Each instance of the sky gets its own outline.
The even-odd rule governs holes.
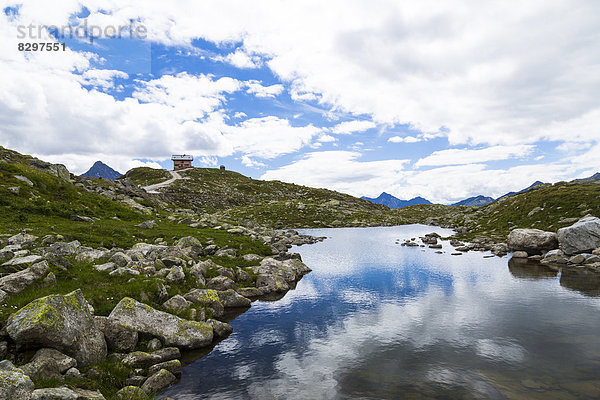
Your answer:
[[[66,165],[75,174],[83,173],[98,159],[123,173],[134,167],[172,168],[171,154],[194,154],[194,166],[227,168],[257,179],[277,180],[374,197],[384,191],[404,200],[420,195],[434,202],[449,203],[480,194],[494,197],[524,188],[537,180],[548,182],[586,177],[600,171],[600,15],[597,1],[509,1],[495,2],[414,0],[247,1],[63,0],[0,1],[0,145],[45,160]],[[19,51],[19,43],[61,43],[60,51]]]

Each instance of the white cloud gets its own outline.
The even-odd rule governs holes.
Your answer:
[[[279,180],[287,182],[292,182],[309,186],[327,188],[355,195],[362,195],[365,191],[380,190],[391,185],[397,179],[397,175],[404,173],[404,167],[408,160],[358,161],[361,155],[357,152],[341,151],[320,151],[306,154],[303,158],[293,163],[274,170],[267,171],[261,178],[268,180]]]
[[[91,85],[100,88],[105,89],[109,89],[114,87],[114,79],[126,79],[130,76],[128,74],[122,71],[106,69],[90,69],[85,71],[82,75],[82,84],[87,85]]]
[[[255,56],[252,57],[242,50],[238,49],[233,53],[231,53],[225,56],[217,56],[213,58],[213,60],[222,62],[226,62],[238,68],[243,69],[250,69],[259,68],[261,64],[260,58]]]
[[[358,120],[353,120],[351,121],[346,121],[338,124],[332,128],[331,127],[331,132],[335,134],[350,134],[358,132],[363,132],[369,129],[376,127],[376,124],[370,121]]]
[[[479,163],[498,160],[503,160],[514,157],[521,157],[529,154],[533,151],[534,147],[530,145],[518,145],[514,146],[494,146],[481,149],[450,149],[433,152],[432,154],[424,158],[419,159],[415,164],[415,167],[469,164]]]
[[[248,119],[235,126],[221,126],[223,136],[231,145],[234,151],[240,151],[246,153],[246,155],[270,159],[278,156],[296,151],[309,144],[314,136],[320,132],[320,129],[311,125],[299,127],[291,126],[288,120],[272,116],[269,117]]]
[[[276,84],[268,86],[263,86],[261,82],[254,80],[246,82],[247,89],[247,93],[253,94],[257,97],[266,98],[273,98],[279,95],[283,92],[284,88],[282,84]]]
[[[264,163],[257,161],[245,155],[244,154],[241,158],[242,165],[249,167],[258,168],[267,166]]]
[[[421,141],[422,140],[418,138],[413,136],[407,136],[403,137],[399,136],[393,136],[388,139],[388,142],[397,143],[413,143]]]
[[[317,139],[320,142],[335,142],[336,140],[336,138],[330,135],[324,134]]]

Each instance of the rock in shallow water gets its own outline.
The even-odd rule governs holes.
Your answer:
[[[561,228],[557,232],[558,240],[561,248],[565,254],[570,255],[586,252],[591,252],[600,246],[600,219],[595,217],[587,217],[581,219],[570,227]]]
[[[558,241],[555,233],[543,231],[538,229],[513,229],[508,236],[508,248],[512,251],[524,251],[531,255],[536,254],[540,254],[545,251],[555,249],[558,247]]]

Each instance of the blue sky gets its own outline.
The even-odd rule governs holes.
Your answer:
[[[596,100],[600,84],[600,22],[594,1],[571,4],[565,1],[474,5],[455,3],[377,1],[371,5],[352,1],[327,3],[311,2],[183,2],[169,6],[160,2],[60,1],[51,4],[35,1],[3,1],[0,94],[0,145],[66,165],[73,173],[82,173],[98,158],[122,172],[139,165],[170,168],[170,153],[193,153],[196,166],[224,166],[254,178],[274,179],[337,190],[359,196],[375,196],[384,191],[405,199],[420,195],[436,202],[451,202],[479,194],[495,196],[528,186],[535,180],[552,181],[588,176],[600,169],[600,103]],[[54,29],[43,29],[44,37],[18,37],[19,27],[28,26],[88,26],[88,31],[128,25],[148,32],[140,38],[58,38]],[[18,42],[66,42],[67,51],[54,53],[18,52]]]

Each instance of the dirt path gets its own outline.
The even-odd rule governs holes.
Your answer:
[[[159,193],[158,189],[168,186],[178,179],[182,179],[178,172],[174,171],[169,171],[172,177],[169,179],[165,181],[155,184],[144,187],[143,188],[146,192],[151,193]]]

